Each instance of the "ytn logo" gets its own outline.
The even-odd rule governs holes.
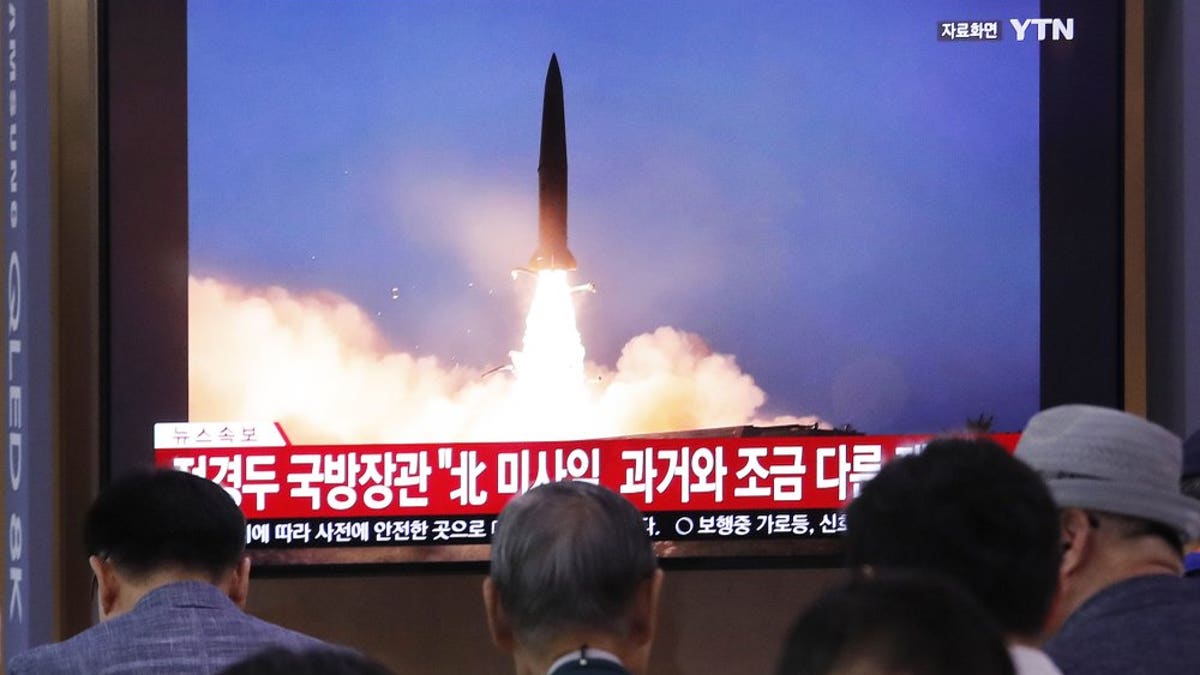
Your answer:
[[[1017,41],[1025,41],[1027,30],[1032,26],[1037,26],[1037,38],[1038,42],[1047,40],[1047,27],[1051,27],[1051,40],[1073,40],[1074,34],[1074,18],[1064,19],[1032,18],[1022,21],[1015,19],[1010,19],[1010,23],[1015,31]]]

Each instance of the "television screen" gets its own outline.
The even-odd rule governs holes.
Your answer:
[[[730,3],[331,3],[229,3],[192,0],[188,7],[189,407],[192,419],[273,419],[304,441],[562,440],[758,423],[815,422],[870,431],[931,432],[959,426],[971,415],[993,415],[1001,428],[1018,429],[1038,407],[1039,321],[1039,49],[1033,35],[1019,42],[1008,20],[988,22],[998,39],[944,39],[941,21],[982,19],[956,2],[763,3],[753,11]],[[552,52],[561,68],[569,175],[568,243],[578,269],[512,277],[538,245],[539,172],[544,85]],[[1015,17],[1039,16],[1037,2],[1005,6]],[[591,281],[596,293],[569,290]]]
[[[186,418],[158,418],[158,460],[220,480],[251,518],[249,542],[262,561],[279,564],[483,560],[495,515],[510,497],[549,479],[601,481],[641,506],[664,555],[711,556],[828,552],[841,527],[837,510],[886,459],[917,450],[929,435],[969,428],[1015,433],[1044,402],[1047,187],[1047,65],[1066,60],[1069,77],[1103,79],[1077,53],[1082,42],[1119,54],[1119,36],[1073,12],[1048,14],[1039,2],[656,3],[226,2],[189,0],[186,14]],[[1118,143],[1096,131],[1087,143]]]

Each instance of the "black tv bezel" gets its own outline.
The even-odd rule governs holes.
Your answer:
[[[151,433],[155,421],[188,419],[187,352],[188,196],[186,0],[106,0],[98,5],[100,178],[101,434],[101,484],[129,469],[154,463]],[[1124,0],[1044,0],[1041,16],[1074,17],[1077,29],[1090,37],[1042,47],[1040,71],[1041,262],[1040,408],[1076,401],[1121,408],[1124,394],[1123,314],[1124,160]],[[748,564],[743,558],[673,560],[673,566],[738,566]],[[830,557],[757,559],[750,564],[826,565]],[[422,563],[413,569],[458,569],[465,563]],[[305,568],[325,573],[342,565]]]

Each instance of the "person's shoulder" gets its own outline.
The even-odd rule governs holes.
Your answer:
[[[92,672],[94,664],[93,659],[96,652],[95,638],[98,626],[89,629],[65,641],[38,646],[17,655],[9,661],[7,671],[9,675],[40,674],[50,675]]]
[[[268,645],[278,646],[293,651],[321,648],[330,649],[340,649],[341,647],[309,635],[265,620],[248,613],[242,613],[241,618],[242,628],[246,631],[244,634],[246,638]]]
[[[1162,675],[1200,672],[1200,645],[1184,627],[1200,621],[1200,582],[1169,575],[1155,575],[1126,579],[1100,591],[1069,616],[1060,630],[1045,643],[1044,650],[1066,675],[1101,675],[1109,673],[1152,672]]]
[[[14,657],[8,662],[7,671],[8,675],[19,675],[39,673],[51,673],[63,668],[56,668],[54,664],[62,664],[59,652],[60,644],[52,644],[33,648]]]
[[[1099,591],[1080,608],[1084,616],[1094,613],[1100,615],[1146,611],[1158,614],[1163,606],[1188,606],[1200,612],[1200,584],[1196,580],[1168,574],[1155,574],[1134,577],[1117,582]]]
[[[34,648],[13,658],[8,665],[8,675],[99,672],[105,666],[147,656],[146,637],[160,645],[171,644],[195,653],[207,653],[216,658],[234,661],[260,649],[278,647],[292,651],[341,648],[317,638],[259,619],[230,603],[215,603],[204,608],[172,605],[144,606],[95,625],[67,640]]]
[[[181,582],[161,588],[157,597],[114,621],[126,620],[132,625],[149,625],[149,630],[172,633],[182,641],[185,634],[198,643],[241,643],[250,647],[278,646],[291,650],[329,646],[318,639],[258,618],[236,605],[218,589],[208,584],[189,582]]]
[[[131,637],[143,634],[147,625],[135,611],[96,624],[64,640],[32,648],[13,657],[8,663],[8,673],[45,673],[49,674],[68,673],[90,673],[99,671],[114,658],[118,658]]]

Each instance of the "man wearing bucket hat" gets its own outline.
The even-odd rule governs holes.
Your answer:
[[[1062,555],[1059,592],[1049,628],[1061,627],[1044,648],[1065,674],[1144,673],[1167,675],[1200,672],[1200,584],[1183,578],[1183,542],[1200,536],[1200,503],[1179,493],[1183,445],[1176,435],[1135,415],[1096,406],[1068,405],[1046,410],[1032,417],[1017,446],[1016,456],[1042,474],[1059,508]]]

